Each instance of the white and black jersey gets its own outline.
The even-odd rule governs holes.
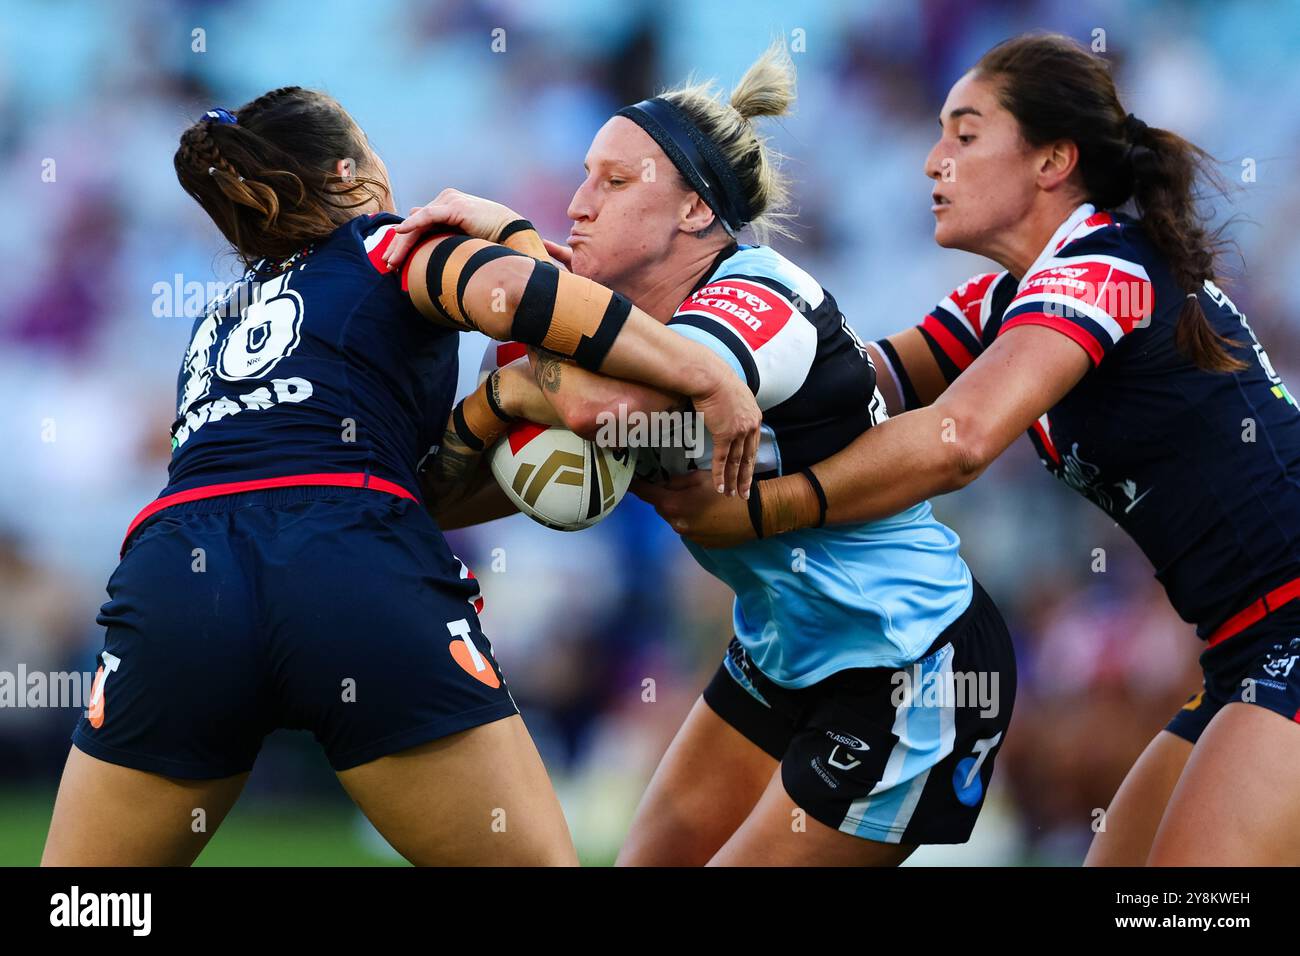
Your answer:
[[[887,417],[884,402],[876,387],[876,373],[865,347],[849,327],[834,298],[806,272],[768,247],[740,245],[723,250],[705,277],[677,309],[668,327],[705,345],[725,359],[750,386],[763,413],[763,434],[755,477],[796,472],[834,454],[867,429]],[[658,463],[670,474],[709,465],[711,448],[693,458],[661,448]]]

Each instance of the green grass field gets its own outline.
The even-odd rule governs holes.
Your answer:
[[[327,804],[316,806],[295,801],[280,805],[266,801],[243,800],[232,812],[195,864],[201,866],[363,866],[406,865],[350,806]],[[47,792],[0,794],[0,866],[30,866],[38,864],[55,793]]]

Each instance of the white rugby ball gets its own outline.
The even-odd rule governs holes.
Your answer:
[[[497,482],[520,511],[547,527],[565,531],[581,530],[596,524],[612,511],[625,494],[635,471],[635,450],[602,447],[564,428],[521,422],[512,427],[490,451],[490,465]]]
[[[636,469],[636,449],[605,448],[562,427],[522,422],[513,425],[488,453],[491,470],[499,485],[522,513],[553,530],[574,531],[593,526],[607,516],[625,495]],[[480,369],[479,382],[494,368],[511,362],[526,352],[519,343],[490,343]]]

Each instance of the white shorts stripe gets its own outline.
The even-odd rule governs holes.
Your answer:
[[[950,687],[952,680],[952,661],[956,650],[949,644],[921,664],[920,686],[909,683],[896,711],[892,731],[898,739],[890,753],[882,776],[869,794],[853,801],[838,829],[843,832],[891,843],[899,843],[923,792],[931,768],[952,753],[955,743],[955,709],[950,699],[940,706],[912,706],[912,698],[928,686]]]

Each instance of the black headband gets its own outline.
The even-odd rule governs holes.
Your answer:
[[[735,172],[715,144],[701,132],[685,113],[672,103],[659,96],[621,109],[614,115],[626,117],[638,125],[656,141],[689,184],[715,213],[733,236],[750,221],[750,210]]]

